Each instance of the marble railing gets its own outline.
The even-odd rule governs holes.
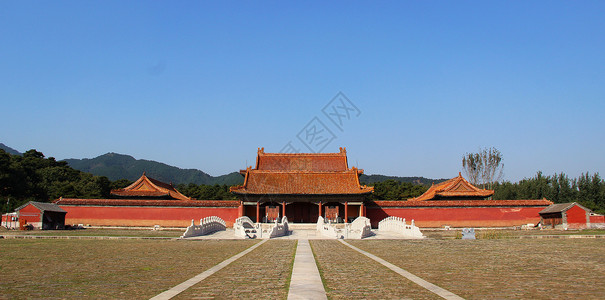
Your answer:
[[[392,216],[386,218],[379,222],[378,227],[378,232],[392,232],[397,233],[402,235],[406,238],[415,239],[420,239],[424,237],[419,228],[414,224],[414,220],[411,221],[411,224],[406,224],[405,218],[401,218]]]

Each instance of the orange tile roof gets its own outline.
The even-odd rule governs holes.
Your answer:
[[[359,182],[359,176],[363,171],[356,168],[348,168],[346,149],[340,148],[340,153],[324,153],[320,154],[308,153],[285,154],[279,153],[264,153],[264,147],[258,150],[256,169],[249,168],[240,172],[245,175],[244,184],[232,187],[231,192],[238,194],[277,194],[302,195],[367,194],[373,192],[373,187],[361,186]]]
[[[257,155],[256,170],[279,171],[319,171],[323,172],[334,171],[348,171],[348,165],[346,153],[346,148],[340,148],[340,153],[299,153],[295,154],[275,153],[265,153],[264,148],[260,148]]]
[[[168,197],[179,200],[190,200],[192,199],[182,194],[171,185],[146,176],[145,172],[143,174],[137,181],[125,188],[111,190],[112,195],[124,197]]]
[[[459,172],[459,176],[438,184],[436,185],[432,185],[425,193],[418,197],[408,199],[408,201],[420,201],[433,200],[441,198],[456,198],[479,197],[483,198],[488,197],[494,194],[493,190],[480,189],[474,186],[461,176]]]
[[[90,206],[162,206],[185,207],[238,207],[241,202],[232,200],[167,200],[145,199],[85,199],[65,198],[61,198],[52,202],[58,205]]]

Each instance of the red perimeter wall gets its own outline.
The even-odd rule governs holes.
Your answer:
[[[602,216],[597,215],[593,216],[590,216],[590,223],[605,223],[605,216]]]
[[[221,218],[226,222],[227,226],[233,226],[233,223],[238,216],[238,207],[163,207],[155,206],[143,207],[121,206],[78,206],[60,205],[61,208],[67,211],[65,224],[80,224],[98,226],[134,226],[151,227],[155,225],[159,225],[163,227],[186,227],[190,225],[192,219],[195,220],[195,224],[199,225],[200,219],[210,216],[217,216]]]
[[[425,208],[407,207],[403,208],[399,207],[367,207],[367,216],[371,221],[373,227],[377,227],[379,221],[389,216],[393,216],[405,218],[408,225],[413,218],[415,221],[415,225],[419,227],[429,227],[434,228],[446,226],[457,227],[505,227],[518,226],[530,223],[537,224],[540,220],[539,212],[545,208],[543,207],[443,207]]]
[[[587,212],[583,209],[577,205],[574,205],[574,206],[566,211],[567,221],[568,228],[586,228],[587,226],[587,217],[586,219]]]

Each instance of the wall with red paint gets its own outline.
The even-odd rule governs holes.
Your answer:
[[[21,222],[26,220],[27,224],[29,224],[37,222],[41,222],[40,218],[41,216],[41,211],[33,205],[31,204],[30,204],[26,206],[19,210],[19,218]]]
[[[566,211],[567,221],[568,224],[572,223],[585,224],[586,224],[587,220],[586,216],[587,212],[583,209],[577,205],[574,205],[574,206]]]
[[[573,207],[569,209],[565,212],[567,219],[567,226],[568,228],[579,229],[587,228],[587,211],[586,211],[577,205],[574,205]]]
[[[413,218],[417,227],[433,228],[437,228],[445,226],[458,227],[505,227],[518,226],[530,223],[535,224],[540,221],[539,213],[545,207],[437,207],[423,208],[411,207],[401,208],[391,207],[387,208],[373,207],[367,207],[366,211],[368,216],[371,220],[373,227],[377,227],[379,221],[389,216],[394,216],[404,218],[409,223]]]
[[[200,219],[210,216],[217,216],[221,218],[226,222],[227,226],[232,226],[234,221],[238,216],[238,207],[158,207],[151,206],[147,207],[115,206],[77,206],[61,205],[59,206],[67,212],[65,224],[80,224],[96,226],[133,226],[151,227],[155,225],[159,225],[163,227],[186,227],[190,225],[193,218],[198,225]]]
[[[590,222],[591,224],[600,223],[605,223],[605,216],[590,216]]]

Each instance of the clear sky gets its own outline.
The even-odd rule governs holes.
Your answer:
[[[21,151],[33,148],[58,159],[95,157],[108,152],[127,153],[139,159],[152,159],[183,168],[197,168],[215,176],[239,170],[254,163],[258,146],[269,152],[280,152],[287,143],[306,153],[305,143],[322,152],[337,152],[339,147],[347,147],[350,165],[365,169],[366,174],[452,178],[461,170],[461,157],[482,147],[497,147],[504,156],[505,180],[515,181],[532,176],[540,170],[549,175],[559,171],[575,177],[586,171],[605,173],[605,1],[297,1],[237,1],[1,1],[0,6],[0,91],[1,119],[0,142]],[[307,134],[313,129],[324,134],[321,140]],[[333,113],[339,111],[341,125]]]

